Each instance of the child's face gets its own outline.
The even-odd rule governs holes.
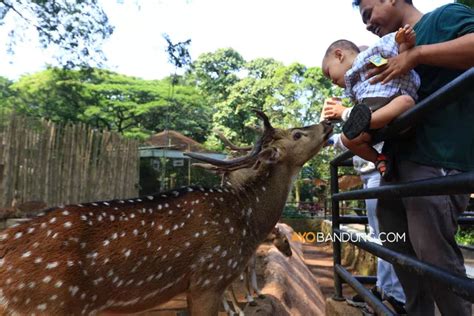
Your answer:
[[[340,49],[337,49],[324,59],[322,67],[323,72],[326,77],[332,81],[332,83],[342,88],[346,87],[344,78],[345,74],[351,67],[351,65],[346,57]]]

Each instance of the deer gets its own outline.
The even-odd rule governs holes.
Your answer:
[[[137,198],[110,200],[52,207],[29,221],[0,231],[0,306],[5,314],[64,315],[96,315],[100,313],[135,313],[145,311],[168,301],[178,294],[186,293],[190,315],[217,315],[223,292],[244,269],[258,246],[272,230],[282,213],[293,179],[307,161],[317,154],[332,132],[331,126],[325,123],[298,128],[282,129],[273,127],[265,113],[257,111],[264,124],[264,131],[248,155],[228,160],[218,160],[192,153],[186,153],[191,157],[214,165],[216,169],[236,172],[243,168],[255,168],[254,173],[244,181],[211,188],[191,186]]]
[[[254,253],[250,259],[245,270],[245,278],[246,300],[252,306],[256,306],[257,304],[254,299],[253,294],[255,292],[259,298],[265,298],[257,284],[256,263],[256,253]],[[286,235],[281,232],[277,224],[272,231],[263,242],[271,242],[281,253],[287,257],[292,257],[292,252],[290,244]],[[233,311],[230,307],[224,294],[222,299],[222,303],[226,312],[230,315],[244,315],[238,304],[233,285],[229,285],[227,293],[233,306]],[[244,280],[243,274],[241,274],[241,280]]]

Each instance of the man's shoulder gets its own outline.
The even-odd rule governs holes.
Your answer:
[[[457,15],[472,14],[473,10],[465,5],[458,3],[450,3],[437,8],[430,12],[426,13],[423,17],[423,19],[427,20],[438,19],[436,20],[443,19],[451,19],[456,18]]]

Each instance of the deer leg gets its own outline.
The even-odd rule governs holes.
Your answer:
[[[222,293],[218,293],[214,291],[204,291],[202,292],[194,292],[189,295],[188,303],[189,303],[188,310],[189,308],[191,316],[217,316],[219,309],[219,305],[222,300]]]
[[[229,316],[233,316],[234,314],[234,313],[230,307],[227,301],[226,294],[228,290],[226,290],[226,291],[222,297],[222,304],[224,308],[224,309],[227,313]]]
[[[249,264],[247,267],[248,268],[247,275],[247,284],[248,290],[251,296],[252,290],[253,289],[258,296],[258,298],[264,298],[266,297],[262,293],[258,287],[257,280],[257,274],[256,270],[257,262],[257,257],[255,253],[250,259]],[[248,283],[250,279],[251,287]]]
[[[244,314],[242,310],[240,308],[238,304],[238,301],[236,297],[235,292],[232,285],[230,285],[229,288],[230,293],[231,301],[232,302],[235,313],[239,316],[244,316]]]
[[[249,263],[245,270],[245,277],[246,299],[250,306],[256,306],[257,304],[254,299],[253,296],[253,292],[252,287],[250,283],[250,276],[252,268],[253,261],[254,255],[249,261]]]

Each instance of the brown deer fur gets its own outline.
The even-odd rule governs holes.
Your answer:
[[[125,313],[144,311],[169,300],[176,295],[187,292],[191,315],[216,315],[224,290],[243,270],[257,247],[271,231],[279,219],[287,198],[292,180],[306,161],[317,153],[327,138],[331,128],[323,124],[288,130],[274,129],[267,123],[265,129],[273,129],[265,137],[257,156],[255,174],[237,186],[227,185],[210,189],[193,186],[140,198],[70,205],[48,209],[44,214],[18,226],[9,228],[0,233],[0,303],[6,314],[65,315],[82,315],[97,314],[102,311]]]

